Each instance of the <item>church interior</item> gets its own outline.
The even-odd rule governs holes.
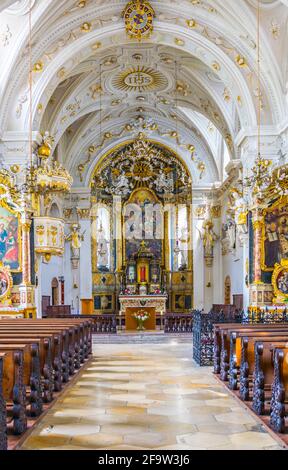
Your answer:
[[[283,450],[288,448],[288,138],[288,0],[0,0],[0,234],[0,450],[152,450],[156,452],[200,450]]]

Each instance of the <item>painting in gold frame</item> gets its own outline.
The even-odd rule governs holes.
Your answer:
[[[14,211],[6,204],[1,200],[0,207],[0,262],[5,266],[9,267],[12,272],[21,272],[21,231],[20,218],[18,214]]]
[[[264,217],[262,229],[261,265],[262,271],[269,272],[273,272],[275,265],[281,262],[282,259],[288,259],[288,198],[286,197],[278,200],[270,207],[266,209],[263,214]]]
[[[272,284],[274,291],[275,298],[273,303],[280,303],[288,301],[288,260],[282,260],[280,264],[278,262],[275,266],[272,277]]]
[[[9,267],[5,266],[4,265],[4,264],[0,262],[0,304],[4,305],[6,303],[4,302],[11,303],[11,291],[13,286],[13,282]]]

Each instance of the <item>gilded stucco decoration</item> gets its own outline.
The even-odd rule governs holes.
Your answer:
[[[155,16],[155,12],[150,3],[150,2],[143,0],[131,0],[126,6],[122,14],[125,22],[126,31],[128,35],[131,39],[136,39],[140,41],[144,39],[148,39],[152,35],[154,27],[153,25]]]
[[[113,78],[112,82],[114,87],[120,91],[137,92],[141,92],[159,90],[164,89],[168,83],[166,77],[159,71],[149,67],[143,66],[138,66],[122,71]]]
[[[185,166],[180,161],[178,157],[166,148],[156,143],[147,140],[145,135],[140,133],[136,140],[125,145],[109,154],[96,169],[92,182],[92,187],[100,194],[103,199],[115,195],[127,198],[135,189],[142,188],[152,189],[159,198],[170,198],[174,199],[176,195],[182,196],[191,190],[191,179]]]
[[[178,146],[191,153],[191,160],[195,163],[196,167],[199,172],[200,179],[202,178],[206,170],[206,164],[197,156],[197,152],[194,144],[184,142],[178,131],[174,130],[162,131],[154,121],[150,119],[145,119],[140,116],[137,119],[123,126],[119,133],[111,132],[105,132],[99,145],[91,144],[87,150],[87,157],[86,161],[82,162],[78,165],[78,171],[81,183],[83,180],[83,175],[87,166],[91,163],[93,156],[104,148],[105,143],[110,140],[121,137],[135,131],[143,131],[147,134],[151,134],[154,133],[159,136],[175,140]]]

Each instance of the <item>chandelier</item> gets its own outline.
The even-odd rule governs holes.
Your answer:
[[[261,72],[260,67],[261,63],[260,58],[260,1],[258,0],[257,11],[257,65],[258,87],[257,93],[258,95],[258,153],[254,165],[251,170],[252,174],[248,177],[245,178],[243,183],[245,189],[252,189],[252,197],[259,201],[265,197],[273,184],[273,175],[271,172],[272,160],[264,159],[261,154],[261,78]]]

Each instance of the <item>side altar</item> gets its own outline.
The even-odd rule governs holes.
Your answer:
[[[119,295],[120,308],[120,312],[121,316],[125,317],[126,331],[132,331],[137,329],[137,323],[134,317],[134,315],[140,312],[144,313],[147,312],[150,316],[150,317],[145,324],[145,330],[156,330],[156,314],[164,315],[166,313],[166,309],[167,295]]]

